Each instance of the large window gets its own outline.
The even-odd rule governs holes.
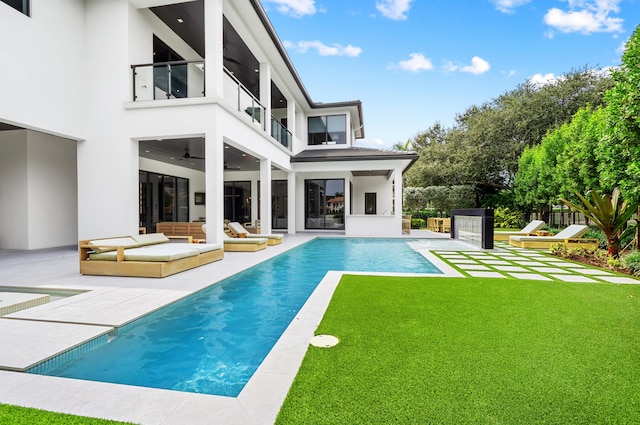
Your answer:
[[[224,182],[224,218],[230,221],[244,223],[251,221],[251,181],[230,182]]]
[[[139,225],[146,228],[147,232],[155,232],[155,227],[156,223],[165,221],[178,222],[189,222],[189,179],[159,174],[145,171],[139,171],[139,213],[140,221]]]
[[[28,0],[0,0],[0,2],[2,2],[6,4],[20,12],[28,16],[30,16],[30,1]]]
[[[332,180],[305,180],[306,203],[305,226],[306,229],[344,229],[344,179],[334,179]]]
[[[308,144],[311,145],[334,144],[346,144],[346,115],[333,115],[329,116],[308,117]]]

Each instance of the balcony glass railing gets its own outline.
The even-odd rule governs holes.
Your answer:
[[[282,125],[279,121],[272,117],[271,120],[271,136],[278,141],[281,145],[290,150],[291,150],[292,135],[287,128]]]
[[[139,101],[182,98],[204,97],[205,93],[204,61],[173,61],[150,64],[132,65],[133,79],[133,101]]]
[[[231,105],[237,108],[237,111],[244,112],[250,117],[251,121],[263,130],[265,129],[264,121],[265,113],[265,108],[253,94],[228,70],[224,67],[224,87],[223,98]]]

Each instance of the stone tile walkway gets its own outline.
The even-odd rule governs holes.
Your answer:
[[[528,280],[554,281],[590,283],[640,284],[640,280],[608,271],[589,267],[555,257],[540,251],[516,248],[504,243],[496,243],[495,250],[491,251],[435,251],[434,254],[466,276],[473,277],[498,278],[510,278]]]

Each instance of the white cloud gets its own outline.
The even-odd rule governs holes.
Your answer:
[[[557,79],[553,73],[549,73],[544,75],[539,73],[538,73],[530,77],[528,81],[532,84],[536,86],[543,86],[557,81]]]
[[[413,0],[381,0],[376,2],[376,7],[379,12],[385,17],[394,20],[407,20],[407,12],[409,11],[411,4]]]
[[[508,78],[512,77],[517,74],[516,70],[512,70],[514,69],[507,71],[502,71],[500,72]]]
[[[362,145],[368,147],[378,148],[379,149],[384,147],[388,144],[387,143],[380,139],[376,138],[363,138],[365,139],[360,139],[357,141],[357,145]]]
[[[566,33],[579,32],[587,35],[596,32],[622,32],[622,27],[623,19],[612,16],[620,11],[619,4],[621,0],[568,0],[569,10],[565,11],[558,8],[553,8],[549,9],[544,17],[544,22],[551,27],[559,32]],[[546,34],[552,39],[555,34],[551,31]]]
[[[359,47],[355,47],[350,44],[346,46],[343,46],[339,44],[334,44],[330,46],[326,45],[320,41],[315,40],[313,41],[299,41],[297,44],[290,41],[286,41],[283,43],[286,48],[295,50],[300,53],[305,53],[311,49],[313,49],[317,51],[320,56],[340,56],[357,57],[362,53],[362,49]]]
[[[433,65],[430,59],[426,58],[423,54],[417,53],[412,53],[409,55],[411,59],[400,61],[397,65],[393,65],[387,68],[394,68],[398,67],[403,70],[416,73],[418,72],[431,70],[433,69]]]
[[[530,2],[532,0],[491,0],[495,5],[496,9],[504,13],[513,13],[515,8],[521,6]]]
[[[442,68],[447,73],[448,73],[457,71],[459,68],[459,66],[450,61],[446,60]]]
[[[289,15],[296,17],[301,17],[305,15],[312,15],[316,13],[315,0],[264,0],[268,3],[273,3],[277,5],[277,10],[284,14]]]
[[[470,73],[475,75],[479,75],[489,71],[490,67],[490,63],[477,56],[474,56],[471,61],[471,65],[465,66],[459,69],[461,72],[465,72]]]

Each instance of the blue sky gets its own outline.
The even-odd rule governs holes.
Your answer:
[[[480,105],[528,80],[544,81],[584,66],[604,68],[619,65],[624,43],[640,23],[640,0],[262,0],[262,4],[314,102],[362,101],[366,138],[358,141],[356,146],[389,149],[397,142],[404,142],[438,121],[448,127],[454,123],[455,115],[474,105]]]

